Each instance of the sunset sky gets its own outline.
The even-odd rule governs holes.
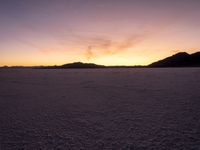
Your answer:
[[[78,61],[108,65],[146,65],[152,62],[181,51],[192,53],[200,50],[200,0],[0,0],[0,66],[22,65],[26,66],[43,65],[59,65]]]

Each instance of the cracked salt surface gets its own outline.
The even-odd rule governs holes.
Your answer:
[[[160,69],[109,69],[45,70],[18,69],[14,70],[5,69],[0,71],[0,149],[5,150],[21,149],[34,150],[40,149],[44,150],[65,149],[75,150],[79,149],[92,150],[110,149],[121,150],[143,150],[149,149],[154,150],[200,150],[200,69],[196,68],[188,68]]]

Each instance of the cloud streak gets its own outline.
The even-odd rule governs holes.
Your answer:
[[[99,37],[88,39],[90,42],[88,43],[91,43],[87,48],[85,51],[85,57],[88,61],[95,58],[106,56],[115,55],[121,53],[122,53],[130,48],[133,48],[145,40],[148,36],[147,34],[143,34],[139,35],[135,35],[129,36],[129,37],[122,40],[116,41],[112,40],[108,38],[103,37]]]

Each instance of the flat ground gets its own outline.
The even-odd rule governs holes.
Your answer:
[[[200,69],[190,68],[175,68],[173,69],[97,69],[45,70],[34,70],[28,69],[8,70],[0,70],[0,150],[20,150],[24,149],[31,150],[36,150],[40,149],[44,150],[65,149],[75,150],[79,149],[88,150],[99,150],[103,149],[124,150],[147,150],[200,150]]]

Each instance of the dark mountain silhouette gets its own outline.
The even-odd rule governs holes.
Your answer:
[[[85,63],[79,62],[75,62],[73,63],[65,64],[61,66],[50,66],[38,67],[41,69],[60,69],[75,68],[104,68],[106,67],[102,65],[98,65],[91,63]]]
[[[182,52],[178,53],[170,57],[168,57],[164,59],[153,63],[148,66],[149,67],[200,67],[200,52],[199,52],[192,54],[191,55],[185,52]]]
[[[66,64],[59,67],[64,68],[103,68],[106,66],[100,65],[99,65],[92,63],[88,63],[76,62],[74,63]]]

